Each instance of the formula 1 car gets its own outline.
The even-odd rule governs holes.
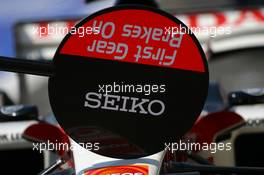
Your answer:
[[[258,109],[259,113],[263,107],[263,91],[246,92],[242,91],[229,93],[229,106],[224,110],[208,114],[200,117],[189,133],[187,133],[183,139],[174,144],[178,143],[179,148],[172,147],[176,151],[166,150],[161,152],[156,155],[141,159],[125,160],[112,159],[89,152],[72,140],[57,124],[45,121],[31,122],[23,130],[23,138],[33,143],[31,146],[35,152],[43,153],[48,150],[56,153],[58,159],[50,166],[44,170],[39,174],[102,174],[111,172],[125,174],[130,173],[135,174],[139,173],[146,174],[166,174],[170,173],[179,174],[226,174],[262,174],[264,169],[255,167],[263,167],[263,161],[257,157],[261,152],[262,144],[261,140],[263,133],[262,120],[245,118],[250,116],[244,113],[244,118],[236,112],[239,108],[249,107]],[[81,136],[94,134],[91,129],[81,128],[79,130]],[[127,147],[122,151],[141,151],[134,147]],[[254,148],[259,150],[247,153],[247,148]],[[115,147],[107,148],[107,151],[115,151]],[[108,137],[103,139],[116,139]],[[159,163],[153,163],[156,159]],[[185,148],[181,148],[183,144]]]

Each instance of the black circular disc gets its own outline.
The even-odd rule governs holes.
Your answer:
[[[183,23],[176,18],[160,10],[141,6],[120,6],[102,10],[84,19],[76,25],[76,30],[71,32],[64,38],[56,52],[53,62],[56,68],[55,75],[49,78],[49,96],[52,109],[60,125],[73,140],[90,150],[101,155],[117,158],[136,158],[157,153],[165,148],[165,143],[174,142],[185,134],[192,126],[201,112],[207,95],[208,85],[208,70],[204,52],[195,37]],[[180,32],[175,32],[176,28],[186,28]]]

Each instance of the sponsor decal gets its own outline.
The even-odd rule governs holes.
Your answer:
[[[148,175],[148,166],[146,165],[126,165],[124,166],[115,166],[111,167],[103,168],[92,170],[90,170],[84,173],[84,175]]]

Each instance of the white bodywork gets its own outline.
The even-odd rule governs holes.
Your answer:
[[[117,166],[138,165],[144,165],[148,166],[148,170],[149,174],[147,175],[155,175],[159,174],[162,162],[164,155],[165,151],[162,151],[154,155],[137,159],[130,159],[126,160],[118,159],[111,158],[99,155],[85,149],[78,144],[72,140],[71,141],[72,146],[73,145],[74,149],[72,150],[73,154],[74,161],[75,167],[76,175],[81,175],[87,170],[99,169],[101,168],[113,166]]]

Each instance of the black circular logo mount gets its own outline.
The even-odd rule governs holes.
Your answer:
[[[204,53],[196,38],[181,21],[163,11],[145,7],[135,6],[122,6],[105,9],[86,18],[76,25],[77,31],[85,31],[86,35],[69,33],[60,44],[53,61],[56,68],[56,74],[49,79],[49,96],[52,109],[60,125],[73,140],[90,150],[101,155],[117,158],[136,158],[157,153],[165,148],[165,143],[174,142],[185,134],[192,126],[201,112],[206,98],[208,87],[208,69]],[[175,28],[185,27],[187,33],[175,32]]]

